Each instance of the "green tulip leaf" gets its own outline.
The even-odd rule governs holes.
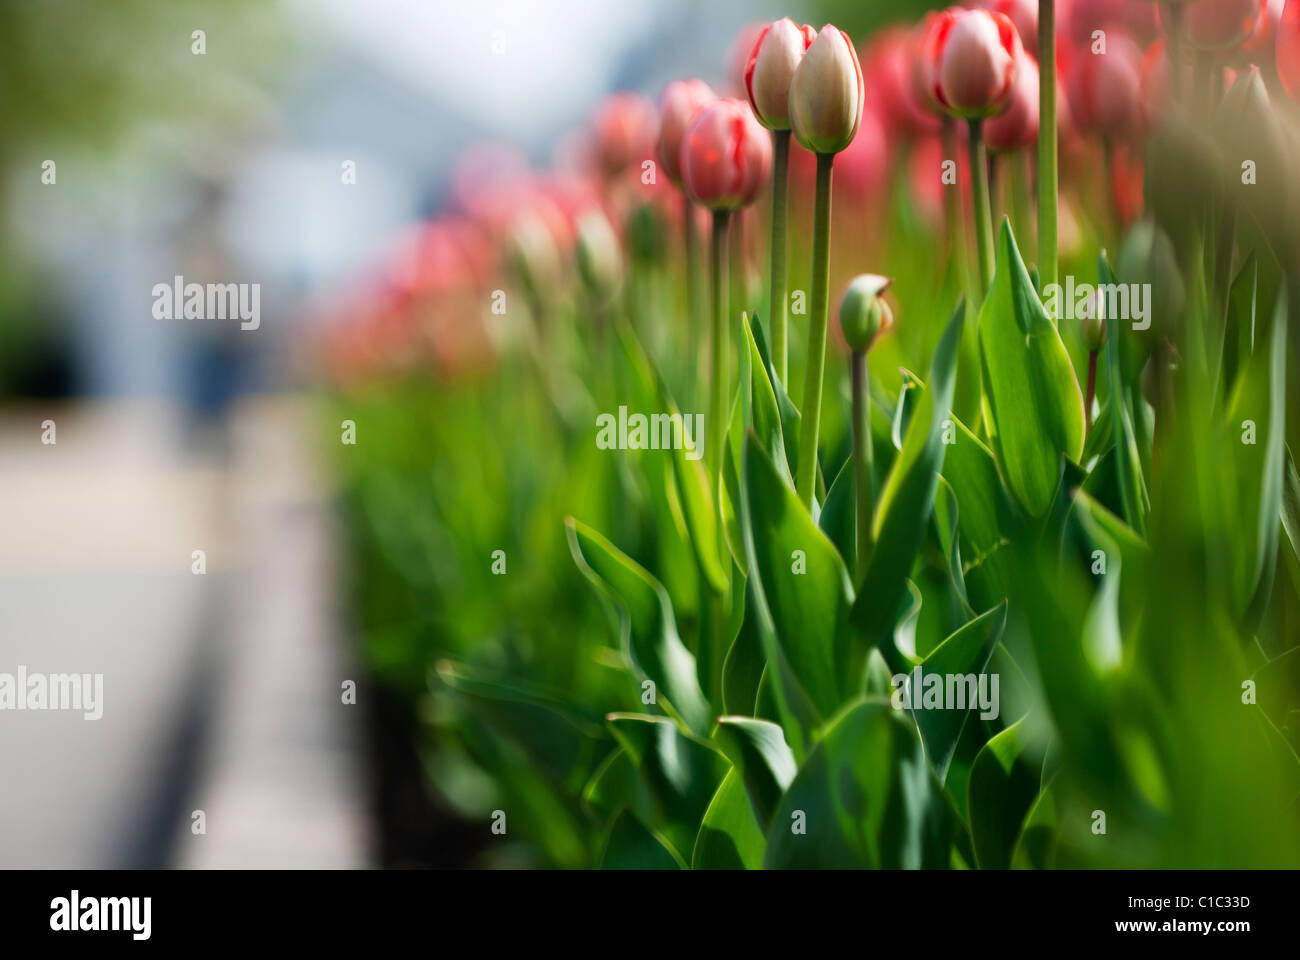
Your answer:
[[[953,821],[949,805],[925,758],[924,751],[913,725],[884,700],[855,700],[834,717],[781,800],[768,832],[764,865],[769,868],[927,868],[947,866]]]
[[[712,720],[712,712],[697,678],[695,658],[681,641],[667,592],[652,575],[597,532],[570,517],[566,521],[570,550],[580,570],[614,607],[621,652],[636,675],[655,683],[657,702],[680,717],[690,730],[707,736]]]
[[[765,844],[764,835],[758,824],[738,771],[734,769],[727,773],[707,809],[695,845],[692,858],[692,869],[761,869]]]
[[[1061,476],[1061,455],[1077,461],[1082,453],[1085,434],[1083,400],[1075,374],[1061,337],[1038,297],[1021,258],[1008,223],[1004,220],[1000,234],[996,274],[979,316],[980,363],[983,374],[983,408],[993,451],[1008,488],[1031,517],[1042,517],[1053,500]]]
[[[720,716],[713,738],[741,778],[759,824],[765,831],[780,800],[796,773],[796,761],[779,725],[750,717]]]
[[[667,842],[654,834],[629,811],[625,809],[619,811],[611,824],[598,867],[603,870],[665,870],[686,869],[686,864]]]
[[[1005,869],[1011,865],[1014,850],[1027,816],[1039,794],[1040,770],[1029,758],[1023,742],[1023,719],[990,739],[976,757],[971,769],[968,804],[972,837],[977,864],[982,869]]]

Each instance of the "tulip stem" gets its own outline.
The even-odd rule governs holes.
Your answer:
[[[685,325],[686,329],[685,343],[695,343],[699,332],[698,320],[699,300],[697,276],[698,270],[699,247],[695,216],[695,205],[684,189],[681,193],[682,203],[682,225],[686,297]],[[700,371],[697,351],[690,351],[696,359],[692,360],[692,384],[698,382]]]
[[[1040,69],[1040,116],[1038,150],[1039,178],[1038,233],[1040,282],[1044,288],[1057,282],[1058,274],[1058,137],[1057,122],[1055,0],[1039,0],[1038,44]]]
[[[874,508],[874,498],[872,484],[873,460],[873,442],[870,423],[871,403],[869,389],[869,371],[866,351],[855,351],[851,357],[852,419],[857,542],[856,557],[856,577],[859,584],[865,575],[872,550],[872,532]]]
[[[718,508],[719,530],[721,534],[722,515],[721,504],[723,460],[726,430],[729,368],[727,317],[729,275],[727,269],[727,244],[730,212],[716,209],[713,213],[710,257],[711,275],[711,360],[709,426],[707,442],[712,492]],[[719,553],[720,560],[726,553]]]
[[[828,321],[830,223],[833,154],[817,154],[810,326],[798,464],[797,491],[805,507],[812,511],[817,474],[817,455]]]
[[[983,119],[976,118],[969,121],[970,162],[973,181],[973,204],[981,283],[980,298],[981,303],[991,286],[994,268],[993,247],[993,234],[989,188],[987,152],[983,136]]]
[[[787,383],[787,255],[788,161],[791,132],[787,130],[774,130],[772,134],[774,160],[772,190],[770,265],[770,304],[772,340],[772,359],[782,385]]]

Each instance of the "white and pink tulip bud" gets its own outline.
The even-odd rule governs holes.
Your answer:
[[[810,46],[795,72],[789,90],[790,119],[794,136],[806,149],[819,154],[833,154],[842,151],[851,143],[859,128],[864,106],[864,82],[855,47],[844,32],[829,24],[824,27]]]
[[[796,24],[787,16],[763,28],[756,41],[746,65],[744,79],[747,96],[756,116],[761,124],[772,130],[790,130],[789,92],[795,71],[816,36],[812,26]]]

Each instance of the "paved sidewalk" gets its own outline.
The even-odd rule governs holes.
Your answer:
[[[331,514],[311,465],[309,408],[299,399],[254,399],[237,408],[229,462],[186,448],[187,429],[167,406],[148,401],[0,411],[0,672],[103,673],[104,718],[92,721],[70,712],[0,710],[0,867],[233,866],[365,866],[371,850],[356,722],[338,700],[343,668],[332,568]],[[199,807],[207,814],[207,835],[192,835],[189,812]],[[56,420],[57,445],[40,444],[41,421]],[[207,575],[190,573],[195,548],[207,551]]]

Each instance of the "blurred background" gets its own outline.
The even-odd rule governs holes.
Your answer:
[[[459,861],[453,843],[416,856],[376,827],[376,809],[407,803],[416,822],[426,815],[415,757],[383,757],[384,720],[368,689],[351,634],[331,498],[305,361],[315,322],[413,226],[443,208],[456,161],[473,142],[502,142],[543,164],[610,90],[635,89],[654,97],[668,79],[694,74],[724,88],[725,47],[747,22],[783,14],[818,23],[832,18],[856,34],[889,18],[911,18],[922,4],[892,0],[822,3],[661,0],[646,4],[585,0],[166,0],[4,2],[0,4],[0,475],[0,671],[103,673],[103,719],[58,712],[3,712],[0,725],[0,867],[348,866]],[[254,331],[233,320],[158,319],[152,289],[179,276],[187,282],[259,284],[261,323]],[[361,684],[357,707],[341,703],[346,681]]]

